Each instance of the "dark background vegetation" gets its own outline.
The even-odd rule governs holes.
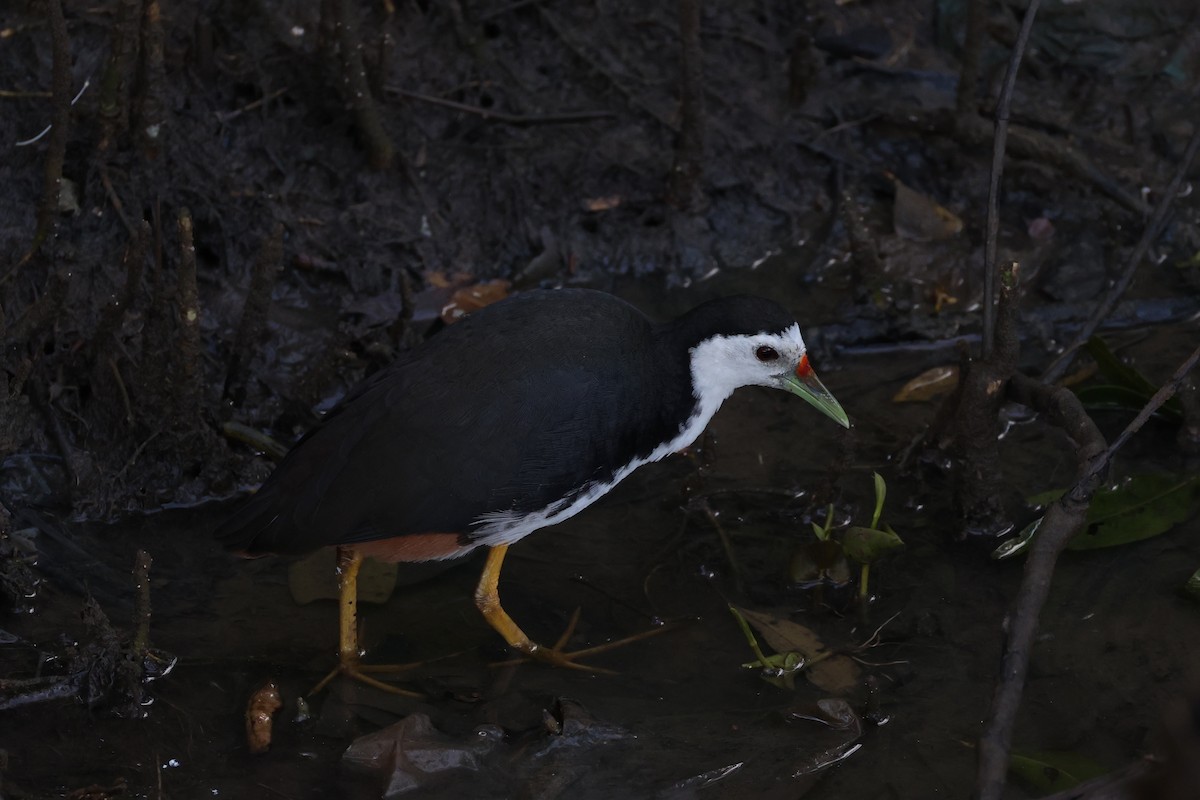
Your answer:
[[[954,0],[827,2],[446,2],[10,1],[0,8],[0,524],[32,512],[91,522],[229,496],[257,484],[270,466],[229,422],[291,442],[352,383],[422,337],[458,289],[501,278],[517,289],[568,283],[638,293],[673,311],[676,290],[711,295],[743,287],[801,302],[819,365],[853,364],[854,357],[888,352],[919,367],[979,349],[992,113],[1026,3],[978,3],[975,34],[968,34],[969,3]],[[1200,16],[1193,0],[1144,4],[1048,2],[1039,12],[1012,99],[1012,129],[999,205],[998,260],[1021,263],[1014,320],[1022,367],[1039,374],[1095,313],[1097,300],[1119,276],[1200,126]],[[1098,321],[1104,331],[1155,326],[1195,341],[1200,223],[1194,164],[1121,305]],[[1011,506],[1010,487],[997,509],[958,504],[964,525],[992,531]],[[1183,352],[1148,369],[1155,383],[1165,380]],[[934,425],[930,447],[954,438]],[[883,438],[891,458],[910,444]]]

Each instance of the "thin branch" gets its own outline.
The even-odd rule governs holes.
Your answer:
[[[383,171],[391,167],[395,156],[395,148],[383,122],[378,105],[373,97],[364,67],[360,35],[349,0],[326,0],[322,4],[322,25],[333,23],[339,57],[334,63],[346,102],[353,112],[357,130],[368,152],[369,162],[373,169]]]
[[[707,202],[702,183],[704,158],[706,114],[704,99],[702,54],[700,36],[700,0],[679,0],[679,26],[681,46],[680,95],[680,132],[676,142],[674,160],[668,183],[668,198],[673,205],[685,211],[694,213],[700,211]]]
[[[1076,486],[1048,508],[1026,562],[1022,582],[1011,613],[1008,639],[990,710],[978,747],[979,762],[976,797],[980,800],[1000,800],[1003,794],[1013,732],[1040,614],[1049,591],[1057,558],[1069,539],[1084,525],[1091,497],[1099,486],[1100,478],[1092,467],[1106,452],[1104,439],[1076,396],[1069,389],[1040,383],[1017,372],[1010,380],[1009,389],[1014,399],[1045,414],[1052,423],[1064,429],[1076,444],[1079,478]]]
[[[956,112],[959,117],[976,114],[975,108],[978,97],[978,86],[980,70],[980,57],[985,36],[989,0],[968,0],[962,56],[962,61],[957,90],[956,103]]]
[[[1113,284],[1089,320],[1080,330],[1074,339],[1043,373],[1042,381],[1055,382],[1064,375],[1069,368],[1077,351],[1088,341],[1102,322],[1109,316],[1128,287],[1151,245],[1156,241],[1161,233],[1173,202],[1179,195],[1182,184],[1200,147],[1200,126],[1197,126],[1172,180],[1165,191],[1141,238],[1131,254],[1120,277]]]
[[[616,116],[613,112],[597,111],[565,112],[541,115],[518,115],[463,103],[403,89],[393,86],[386,86],[386,91],[399,96],[480,116],[484,119],[514,125],[572,124],[612,118]]]
[[[995,131],[993,143],[993,157],[989,189],[984,262],[983,338],[982,355],[985,359],[989,358],[993,348],[995,331],[995,300],[996,264],[999,220],[998,199],[1003,170],[1012,96],[1019,67],[1027,45],[1033,22],[1041,0],[1030,0],[1021,28],[1010,59],[1003,87],[997,102],[995,117]]]
[[[179,340],[177,348],[178,360],[176,364],[178,378],[174,386],[174,404],[178,417],[177,424],[188,431],[199,425],[199,414],[203,407],[204,379],[202,368],[202,345],[200,331],[200,309],[197,284],[197,271],[193,221],[188,209],[183,208],[178,211],[177,221],[179,237],[180,257],[178,276],[178,320]]]
[[[1012,621],[1000,676],[984,731],[979,740],[978,800],[1000,800],[1003,794],[1013,730],[1042,607],[1048,595],[1057,557],[1076,533],[1084,526],[1092,498],[1103,480],[1116,452],[1176,391],[1200,358],[1200,346],[1182,363],[1111,446],[1106,446],[1102,435],[1071,390],[1038,381],[1017,373],[1009,384],[1013,399],[1043,412],[1076,442],[1079,469],[1076,484],[1057,501],[1051,504],[1041,522],[1026,564],[1023,580],[1010,617]]]
[[[52,43],[52,116],[44,168],[43,191],[38,207],[35,233],[29,249],[16,265],[0,280],[1,284],[19,268],[33,259],[52,232],[58,211],[69,126],[71,103],[71,66],[70,43],[61,0],[46,0]]]

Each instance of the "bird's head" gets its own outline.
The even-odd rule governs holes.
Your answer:
[[[758,385],[781,389],[799,396],[830,418],[849,429],[850,424],[845,411],[817,377],[809,362],[806,347],[798,325],[794,322],[778,332],[713,334],[699,342],[690,350],[692,374],[698,396],[710,393],[723,399],[741,386]]]

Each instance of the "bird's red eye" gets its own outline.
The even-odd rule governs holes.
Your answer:
[[[763,362],[768,362],[776,360],[779,358],[779,353],[773,348],[763,344],[756,349],[756,357]]]

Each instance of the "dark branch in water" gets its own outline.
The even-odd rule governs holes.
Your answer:
[[[1002,796],[1012,736],[1040,614],[1049,591],[1056,560],[1071,538],[1084,526],[1092,498],[1102,482],[1118,449],[1174,394],[1200,358],[1199,346],[1178,368],[1110,447],[1075,395],[1069,389],[1040,382],[1018,373],[1010,383],[1010,397],[1044,414],[1051,423],[1063,429],[1077,446],[1078,466],[1076,484],[1049,507],[1040,524],[1025,566],[1024,576],[1010,619],[1009,637],[993,702],[979,745],[979,768],[977,794],[978,800],[998,800]]]

